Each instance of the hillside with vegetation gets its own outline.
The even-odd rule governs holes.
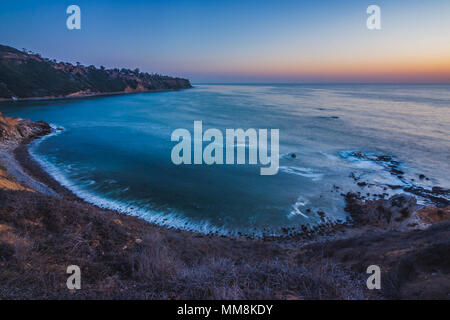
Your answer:
[[[65,97],[114,93],[124,93],[182,89],[191,87],[190,80],[140,72],[139,69],[132,70],[126,69],[107,69],[103,67],[85,66],[78,63],[74,65],[70,63],[60,62],[42,57],[38,54],[30,52],[25,49],[21,51],[11,47],[0,45],[0,99],[11,99]]]

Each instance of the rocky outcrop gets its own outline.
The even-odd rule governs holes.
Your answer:
[[[359,226],[375,227],[380,229],[389,230],[403,230],[420,227],[421,223],[416,214],[417,207],[416,198],[412,196],[405,194],[396,195],[388,199],[384,199],[363,201],[358,195],[349,192],[346,196],[346,206],[345,210],[350,213],[353,223]]]
[[[445,208],[440,208],[432,206],[427,206],[417,211],[418,217],[425,223],[430,224],[445,221],[450,220],[450,206],[449,206]]]
[[[30,120],[26,120],[18,118],[4,117],[0,112],[0,143],[9,144],[18,143],[26,139],[30,139],[45,135],[50,133],[51,129],[50,125],[45,122],[41,121],[34,122]]]
[[[35,122],[18,118],[4,117],[0,112],[0,189],[28,191],[35,191],[27,185],[22,183],[24,181],[18,181],[15,176],[22,172],[22,170],[14,168],[14,164],[9,157],[9,150],[16,147],[15,145],[37,137],[45,135],[51,132],[50,126],[46,123],[41,121]],[[12,169],[13,175],[10,174],[10,169]]]

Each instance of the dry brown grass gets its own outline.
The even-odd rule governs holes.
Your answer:
[[[9,176],[7,171],[5,167],[1,165],[0,166],[0,189],[19,190],[24,190],[32,192],[34,192],[35,191],[31,189],[23,186],[15,181],[14,178]]]
[[[0,191],[0,225],[4,227],[0,231],[0,298],[112,298],[193,299],[282,299],[291,298],[312,299],[335,298],[364,298],[362,291],[356,288],[362,283],[351,271],[345,270],[330,262],[319,269],[296,263],[293,256],[277,245],[270,243],[203,236],[177,231],[160,229],[137,219],[101,210],[83,203],[53,198],[35,193],[15,191]],[[65,287],[66,267],[72,264],[80,265],[82,272],[82,290],[72,295]],[[15,241],[6,241],[8,237]]]
[[[26,298],[89,299],[95,298],[146,299],[355,299],[378,298],[445,298],[447,282],[442,280],[450,267],[445,255],[449,248],[449,230],[448,225],[437,225],[429,230],[409,233],[368,233],[357,238],[329,241],[307,245],[294,241],[262,241],[213,237],[156,227],[138,219],[103,210],[78,201],[60,199],[24,191],[0,190],[0,299]],[[365,285],[367,265],[381,264],[383,272],[383,291],[375,293],[367,290]],[[82,273],[82,289],[72,294],[66,287],[66,267],[73,264],[80,265]]]

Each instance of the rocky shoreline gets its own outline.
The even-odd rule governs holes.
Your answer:
[[[28,153],[27,145],[31,140],[50,133],[52,128],[45,123],[0,116],[1,178],[8,183],[0,186],[0,298],[84,299],[89,298],[192,299],[450,299],[450,259],[446,257],[450,251],[450,208],[431,206],[418,208],[414,196],[401,194],[388,199],[365,200],[356,194],[346,194],[347,209],[352,219],[343,224],[332,223],[324,213],[322,227],[284,238],[250,239],[210,236],[159,227],[139,219],[96,207],[82,201],[44,172]],[[79,264],[83,272],[83,289],[73,294],[65,288],[65,268],[71,264]],[[382,268],[382,291],[367,291],[365,269],[373,263]]]

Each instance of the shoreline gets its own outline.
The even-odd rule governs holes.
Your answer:
[[[15,99],[11,98],[0,98],[0,102],[11,102],[34,101],[44,101],[61,100],[80,99],[100,97],[104,97],[115,96],[136,94],[143,93],[153,93],[162,92],[179,91],[187,89],[191,89],[195,87],[193,86],[187,88],[165,89],[160,89],[137,91],[133,91],[129,92],[125,91],[119,92],[109,92],[85,94],[80,94],[74,93],[64,96],[53,97],[51,96],[38,97],[20,98]]]
[[[377,228],[366,221],[355,223],[359,218],[360,211],[366,211],[365,207],[366,203],[378,205],[391,199],[366,200],[358,195],[350,193],[345,196],[347,204],[346,210],[349,214],[347,220],[339,222],[331,220],[324,212],[321,216],[321,223],[317,225],[301,225],[295,229],[287,227],[283,228],[285,234],[257,236],[238,232],[237,235],[227,234],[218,234],[214,232],[201,232],[168,225],[163,225],[138,217],[143,222],[164,230],[172,230],[190,233],[200,236],[262,241],[279,241],[283,242],[292,240],[312,242],[337,237],[345,237],[354,236]],[[35,141],[49,136],[54,133],[53,127],[51,132],[25,139],[14,145],[0,145],[0,150],[4,155],[0,157],[0,164],[5,165],[9,174],[21,183],[33,190],[51,196],[80,202],[88,206],[93,206],[101,210],[107,210],[119,215],[136,216],[113,208],[103,207],[84,199],[58,181],[42,167],[40,163],[34,159],[30,152],[31,144]],[[409,231],[428,228],[416,214],[422,209],[433,208],[434,206],[423,206],[412,209],[409,217],[396,226],[404,231]],[[415,206],[416,200],[412,195],[408,200],[413,200]],[[351,206],[358,202],[357,210]],[[387,227],[386,223],[383,227]]]
[[[42,136],[37,138],[29,139],[18,144],[18,145],[5,147],[0,145],[0,151],[4,152],[7,157],[0,157],[0,163],[5,160],[9,160],[13,164],[8,167],[14,168],[11,174],[17,179],[35,191],[48,195],[80,202],[88,206],[93,206],[101,210],[107,210],[119,215],[136,216],[119,210],[100,206],[84,199],[62,184],[58,181],[39,164],[33,157],[30,152],[31,143],[36,139],[41,139],[47,136]],[[339,232],[346,232],[353,229],[344,223],[333,223],[327,218],[319,225],[312,226],[306,230],[305,224],[292,234],[283,234],[271,236],[251,236],[248,234],[236,233],[239,235],[225,234],[218,234],[214,232],[202,232],[180,228],[168,225],[163,225],[138,217],[143,222],[164,230],[172,230],[190,233],[197,236],[226,238],[231,239],[251,240],[260,241],[284,241],[293,239],[307,241],[311,241],[316,238],[335,236]],[[40,186],[37,191],[33,186]]]
[[[92,205],[77,197],[46,173],[28,152],[29,142],[50,133],[45,125],[9,118],[14,125],[30,127],[24,139],[11,133],[13,141],[9,143],[0,143],[2,155],[0,162],[8,162],[14,177],[0,177],[31,184],[39,182],[55,192],[58,196],[27,190],[0,189],[0,299],[254,299],[281,299],[285,300],[314,299],[448,299],[450,284],[446,279],[448,264],[443,258],[450,248],[450,220],[436,209],[427,215],[430,220],[426,229],[400,229],[408,220],[400,219],[414,201],[407,197],[369,202],[348,195],[350,213],[354,219],[353,226],[339,226],[326,231],[273,239],[252,239],[210,235],[159,226],[142,219]],[[72,293],[65,287],[67,265],[79,265],[83,273],[83,289]],[[382,291],[372,291],[365,287],[367,265],[380,265],[382,272]]]
[[[179,228],[175,226],[163,225],[157,223],[120,210],[101,206],[84,199],[58,181],[42,167],[40,163],[34,159],[30,152],[31,144],[35,141],[49,136],[55,132],[53,130],[45,134],[25,139],[14,145],[0,145],[0,149],[4,155],[0,159],[0,163],[4,164],[10,174],[17,180],[34,191],[55,197],[62,198],[83,203],[85,205],[112,212],[118,215],[124,215],[137,218],[143,222],[164,230],[171,230],[190,233],[198,236],[248,240],[282,242],[297,241],[314,242],[328,239],[355,236],[379,228],[392,228],[388,222],[377,226],[368,219],[360,219],[362,213],[367,214],[371,207],[387,205],[386,210],[390,210],[393,206],[389,201],[396,198],[375,200],[366,200],[356,194],[349,193],[345,197],[347,204],[346,210],[349,214],[347,220],[339,222],[333,221],[324,213],[321,217],[321,223],[317,225],[301,225],[295,229],[287,227],[283,228],[285,234],[257,236],[238,232],[237,235],[227,234],[220,234],[213,232],[201,232],[194,230]],[[439,208],[432,206],[422,206],[411,209],[401,208],[410,210],[410,216],[403,219],[399,218],[400,223],[394,225],[394,230],[411,231],[419,229],[426,229],[429,225],[424,224],[418,214],[421,210],[430,211],[430,208]],[[405,200],[411,202],[416,206],[416,198],[411,196]],[[11,163],[6,165],[5,160]],[[450,207],[445,210],[450,211]]]

